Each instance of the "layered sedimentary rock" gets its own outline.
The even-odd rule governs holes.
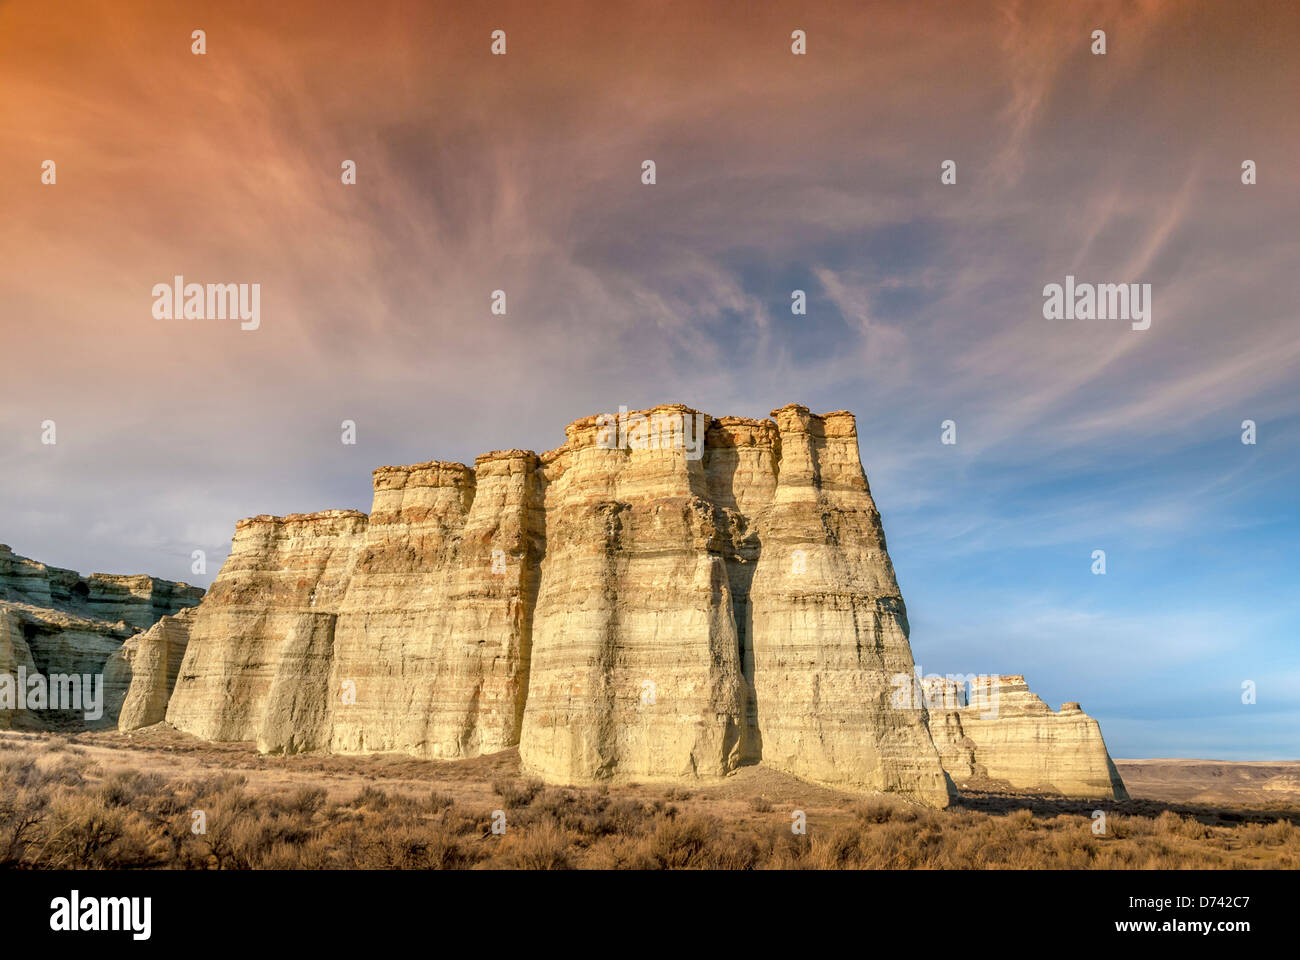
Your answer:
[[[148,629],[162,616],[199,603],[205,593],[201,588],[144,575],[123,575],[94,573],[84,577],[72,570],[54,567],[14,554],[9,546],[0,544],[0,601],[8,601],[75,615],[84,619],[111,623],[122,622],[138,630]]]
[[[503,451],[479,457],[474,471],[460,464],[436,462],[375,470],[373,512],[337,511],[240,522],[233,549],[191,631],[191,646],[167,710],[167,720],[181,729],[212,739],[256,741],[262,750],[281,752],[327,749],[337,753],[394,751],[449,759],[497,751],[517,743],[528,682],[529,626],[543,534],[536,455],[520,451]]]
[[[368,518],[357,511],[333,510],[282,517],[259,516],[239,521],[228,557],[196,615],[165,719],[174,725],[209,740],[254,740],[266,751],[323,748],[334,634],[341,599],[361,549]]]
[[[1124,800],[1129,796],[1107,750],[1097,721],[1083,712],[1077,702],[1066,702],[1057,713],[1030,691],[1022,675],[989,677],[990,690],[963,703],[958,709],[932,710],[931,731],[947,770],[958,786],[977,781],[996,781],[1015,789]]]
[[[950,790],[929,733],[924,710],[897,710],[892,705],[892,677],[913,671],[906,613],[885,545],[882,527],[860,462],[854,418],[846,411],[815,417],[804,407],[788,406],[773,413],[779,432],[781,458],[771,502],[756,512],[755,524],[762,547],[749,593],[757,716],[764,762],[798,776],[830,784],[907,792],[935,803],[945,803]]]
[[[529,615],[534,596],[543,534],[537,457],[530,453],[511,449],[478,457],[475,471],[456,463],[432,462],[409,467],[386,467],[374,472],[374,502],[369,524],[340,607],[331,686],[342,693],[331,702],[330,749],[339,752],[397,751],[439,758],[467,757],[497,751],[518,742],[520,717],[528,685]]]
[[[469,757],[518,745],[524,770],[554,782],[712,777],[758,760],[805,779],[854,789],[897,791],[940,806],[952,795],[940,753],[962,777],[961,750],[973,755],[961,712],[897,707],[891,700],[892,678],[913,673],[906,613],[859,456],[854,418],[844,411],[818,416],[795,404],[773,412],[773,419],[711,418],[678,404],[630,415],[631,429],[605,415],[570,423],[564,445],[542,456],[514,449],[480,456],[473,467],[439,461],[375,470],[372,512],[339,511],[240,521],[230,556],[195,616],[165,718],[180,729],[211,739],[254,740],[266,751],[398,752],[437,758]],[[156,698],[161,653],[136,673]]]
[[[0,601],[0,684],[10,683],[8,690],[0,689],[0,725],[15,729],[64,731],[106,728],[115,722],[114,706],[125,692],[125,683],[109,673],[107,665],[124,642],[138,631],[125,623],[100,621],[30,604]],[[46,689],[44,704],[27,710],[21,704],[36,693],[29,685],[39,674]],[[64,690],[81,704],[75,709],[63,709],[52,700],[51,689]]]
[[[39,672],[25,639],[22,620],[15,609],[8,604],[0,603],[0,674],[12,677]],[[0,709],[0,729],[28,729],[34,722],[26,709],[15,706],[15,709]]]
[[[164,720],[167,707],[189,639],[189,633],[196,615],[196,608],[186,608],[174,616],[164,616],[150,629],[126,641],[118,652],[109,659],[105,669],[106,685],[114,694],[107,711],[117,717],[118,730],[125,732],[154,724]],[[126,684],[119,700],[116,692]]]
[[[0,674],[16,678],[20,666],[26,678],[38,674],[52,682],[56,676],[78,677],[78,688],[102,690],[102,716],[87,720],[84,710],[0,709],[0,725],[37,729],[91,729],[113,725],[131,678],[122,653],[122,645],[166,615],[197,604],[203,595],[203,589],[142,575],[79,574],[16,555],[6,545],[0,545]]]
[[[745,692],[741,671],[741,657],[726,558],[730,551],[725,521],[710,499],[702,457],[693,459],[684,445],[662,444],[619,447],[600,436],[606,429],[594,416],[569,425],[566,445],[544,456],[546,557],[533,619],[531,677],[519,748],[525,770],[561,782],[583,782],[610,777],[657,779],[723,775],[740,762]],[[649,410],[650,422],[696,422],[697,412],[677,405]]]

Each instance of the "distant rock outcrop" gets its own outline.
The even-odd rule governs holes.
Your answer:
[[[148,629],[162,616],[173,613],[182,608],[198,604],[204,595],[203,588],[143,575],[122,575],[95,573],[83,577],[75,571],[51,566],[14,554],[9,546],[0,543],[0,602],[10,602],[63,612],[88,620],[112,623],[121,622],[136,630]]]
[[[51,566],[14,554],[10,547],[0,544],[0,728],[77,730],[113,726],[131,678],[122,655],[123,644],[153,625],[163,616],[197,604],[205,594],[201,588],[142,575],[91,574],[85,578],[74,571]],[[24,683],[34,677],[50,678],[57,675],[93,678],[94,683],[101,684],[103,716],[89,722],[81,711],[8,707],[5,699],[16,692],[20,676]]]
[[[947,710],[932,702],[930,728],[946,769],[959,788],[973,782],[995,782],[1017,790],[1050,792],[1074,796],[1125,799],[1129,797],[1106,748],[1097,721],[1083,712],[1077,702],[1066,702],[1057,713],[1030,691],[1022,675],[988,677],[988,688],[972,703],[960,687],[950,694]]]
[[[519,449],[486,454],[470,467],[439,461],[375,470],[372,513],[341,510],[239,521],[231,554],[195,616],[165,718],[180,730],[215,740],[255,740],[263,751],[399,752],[435,758],[469,757],[519,744],[523,770],[553,782],[586,783],[612,779],[667,780],[724,775],[740,764],[759,761],[808,780],[859,790],[890,790],[943,806],[953,794],[924,709],[897,709],[891,699],[893,677],[914,671],[905,610],[859,455],[853,416],[844,411],[818,416],[795,404],[774,411],[771,420],[708,417],[679,404],[637,413],[585,418],[568,425],[565,445],[540,456]],[[157,694],[157,666],[135,675]]]

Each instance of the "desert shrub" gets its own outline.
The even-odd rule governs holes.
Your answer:
[[[330,869],[332,865],[330,847],[326,841],[318,838],[299,844],[276,843],[261,857],[259,866],[266,869],[293,870],[321,870]]]
[[[807,834],[794,834],[787,828],[776,828],[765,833],[761,840],[760,855],[763,866],[776,869],[808,869],[812,867],[811,852],[811,840]]]
[[[309,817],[316,813],[325,805],[326,793],[322,788],[301,787],[290,796],[287,802],[288,809],[294,813],[304,816]]]
[[[571,869],[571,839],[567,831],[552,819],[546,818],[527,827],[510,831],[501,839],[499,849],[491,866],[511,869],[548,870]]]
[[[620,869],[951,869],[1172,869],[1246,867],[1300,868],[1300,834],[1287,811],[1170,810],[1154,802],[1134,801],[1107,811],[1107,834],[1093,836],[1087,803],[1036,801],[1037,815],[1016,798],[979,798],[939,812],[883,795],[848,804],[827,803],[805,835],[792,834],[784,817],[712,817],[707,794],[660,786],[648,797],[629,788],[543,787],[538,781],[499,776],[500,764],[479,776],[423,768],[356,766],[349,774],[381,773],[358,793],[336,802],[312,782],[286,790],[253,789],[237,772],[159,776],[104,760],[103,768],[66,740],[22,741],[0,738],[0,868],[338,869],[593,868]],[[460,781],[492,787],[501,800],[482,809],[455,802]],[[305,771],[339,769],[318,758],[267,761]],[[509,830],[501,838],[491,834],[492,806],[510,807]],[[233,767],[251,762],[236,750],[224,750],[209,761]],[[768,814],[779,806],[765,796],[748,796],[749,810]],[[194,810],[205,813],[207,833],[192,833]],[[424,794],[396,786],[429,776]]]
[[[637,857],[632,866],[648,869],[751,869],[757,865],[761,851],[753,835],[739,836],[728,830],[718,818],[704,815],[688,815],[675,818],[660,816],[654,828],[637,847]]]
[[[1155,821],[1150,818],[1128,815],[1110,814],[1107,820],[1107,828],[1108,834],[1117,839],[1131,839],[1154,836],[1156,830]]]
[[[915,819],[915,813],[909,809],[888,801],[877,801],[873,800],[859,804],[853,811],[858,820],[865,823],[884,823],[892,821],[904,821],[910,819]]]
[[[122,806],[145,805],[164,792],[166,788],[166,779],[156,774],[144,774],[137,770],[128,768],[111,772],[104,780],[98,791],[100,797],[107,806]]]
[[[840,869],[860,863],[862,855],[861,843],[864,831],[857,827],[844,826],[835,829],[823,837],[819,836],[812,839],[808,855],[809,865],[821,869]]]
[[[1286,844],[1294,842],[1297,832],[1289,820],[1282,818],[1265,825],[1263,831],[1264,839],[1270,843]]]
[[[1209,828],[1197,820],[1191,817],[1184,817],[1167,809],[1155,819],[1155,832],[1160,836],[1198,840],[1208,837],[1210,833]]]
[[[436,813],[444,810],[453,806],[455,802],[455,798],[450,794],[436,790],[432,790],[427,800],[427,805],[429,809]]]
[[[268,854],[277,847],[290,848],[302,847],[316,835],[309,814],[281,809],[269,803],[252,802],[220,805],[209,815],[207,836],[210,849],[220,869],[255,869],[265,867]]]
[[[423,868],[445,870],[454,869],[466,869],[472,867],[479,859],[470,846],[463,842],[451,828],[440,827],[430,832],[425,846]]]
[[[47,838],[41,850],[42,865],[62,869],[144,868],[161,866],[168,860],[167,846],[149,821],[138,812],[108,805],[99,795],[91,793],[68,796],[52,802]]]
[[[49,799],[47,793],[39,789],[16,784],[5,779],[0,779],[0,868],[16,866],[22,862],[29,846],[40,833],[40,829],[48,814]]]
[[[1032,828],[1034,823],[1034,819],[1032,811],[1026,808],[1020,808],[1009,813],[1005,818],[1005,822],[1008,826],[1020,829]]]
[[[58,752],[52,754],[23,755],[7,763],[5,777],[12,776],[29,786],[78,786],[85,782],[90,765],[85,759],[66,752]]]
[[[385,810],[390,804],[390,798],[384,791],[366,784],[354,799],[352,805],[359,808],[367,808],[377,811]]]
[[[492,785],[493,792],[502,798],[504,805],[508,809],[528,806],[545,788],[545,784],[541,780],[532,779],[524,781],[504,780],[497,780]]]

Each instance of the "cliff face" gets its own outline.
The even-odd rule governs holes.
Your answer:
[[[398,751],[439,758],[466,757],[499,750],[518,742],[520,714],[527,689],[528,620],[540,546],[534,514],[540,503],[536,456],[522,451],[507,451],[480,456],[473,471],[460,464],[435,462],[409,467],[386,467],[374,472],[374,502],[368,529],[342,601],[334,653],[331,749],[339,752]]]
[[[1097,721],[1081,711],[1079,703],[1065,703],[1057,713],[1030,691],[1022,675],[989,677],[990,689],[967,705],[964,697],[958,709],[932,710],[931,730],[949,774],[958,786],[978,781],[998,781],[1016,789],[1111,799],[1128,799],[1128,794],[1106,748]]]
[[[436,462],[375,470],[372,514],[344,511],[240,521],[232,550],[190,632],[190,644],[165,716],[176,727],[213,740],[255,740],[263,751],[399,752],[450,759],[497,751],[517,743],[528,680],[529,625],[540,549],[540,488],[535,454],[508,451],[479,457],[476,472],[458,464]]]
[[[758,760],[806,779],[851,788],[897,791],[942,806],[952,793],[923,709],[895,709],[890,679],[913,672],[907,618],[859,456],[853,416],[843,411],[820,417],[791,404],[767,419],[713,418],[674,404],[628,416],[630,423],[594,416],[569,424],[564,445],[541,456],[516,449],[479,456],[474,469],[443,461],[377,469],[371,514],[344,511],[240,521],[231,554],[196,615],[165,719],[183,730],[212,739],[256,740],[262,750],[397,751],[425,757],[469,757],[519,744],[523,769],[553,782],[711,777]]]
[[[338,510],[279,518],[260,516],[238,522],[230,554],[196,615],[165,719],[176,726],[210,740],[255,740],[266,751],[322,747],[335,625],[343,592],[351,576],[368,521],[364,513]]]
[[[936,803],[944,802],[950,790],[926,725],[925,710],[901,711],[891,707],[892,676],[913,670],[905,609],[887,553],[881,523],[860,464],[854,418],[845,411],[816,417],[800,406],[775,411],[781,456],[771,503],[756,512],[755,531],[762,546],[749,595],[757,715],[764,761],[790,773],[825,783],[909,792]]]
[[[16,610],[7,604],[0,603],[0,676],[19,677],[21,669],[25,675],[39,672],[36,666],[25,638],[23,628],[24,621],[20,618]],[[12,709],[0,709],[0,729],[29,729],[34,722],[28,710],[16,706]]]
[[[88,721],[81,710],[5,709],[0,694],[0,727],[71,730],[112,726],[131,680],[129,662],[123,651],[124,644],[165,616],[197,604],[205,591],[188,585],[142,575],[80,574],[15,555],[8,546],[0,545],[0,675],[15,683],[21,666],[25,677],[66,675],[101,684],[103,716]]]
[[[524,768],[552,781],[583,782],[615,776],[657,779],[722,775],[739,763],[744,713],[741,655],[726,559],[729,547],[722,515],[709,498],[702,458],[691,458],[683,446],[640,445],[623,449],[603,441],[596,417],[570,424],[565,446],[544,456],[546,554],[534,614],[529,690],[522,720],[520,751]],[[683,406],[655,408],[649,416],[670,419],[697,415]]]

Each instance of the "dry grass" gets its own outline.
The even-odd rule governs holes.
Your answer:
[[[508,758],[478,764],[470,775],[457,763],[411,769],[414,761],[310,758],[279,764],[270,783],[250,749],[215,751],[222,761],[242,755],[248,769],[230,769],[235,763],[179,767],[118,747],[106,751],[95,738],[0,740],[0,866],[11,868],[336,869],[741,869],[1220,868],[1300,866],[1300,835],[1291,812],[1192,809],[1146,801],[1107,805],[1107,832],[1093,835],[1092,802],[985,794],[971,796],[952,809],[938,812],[888,798],[865,800],[758,771],[696,792],[662,785],[560,788],[521,778]],[[792,810],[806,809],[807,833],[797,836],[790,828]],[[194,811],[203,811],[207,830],[194,832]],[[503,835],[492,831],[501,815],[507,824]]]

